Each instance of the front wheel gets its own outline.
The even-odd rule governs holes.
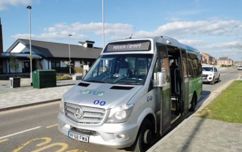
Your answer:
[[[213,80],[209,83],[212,85],[214,85],[216,80],[215,81],[215,77],[213,77]]]
[[[220,82],[220,76],[219,74],[217,81]]]
[[[134,146],[134,150],[132,151],[137,152],[145,152],[152,144],[154,140],[152,139],[156,138],[154,136],[154,130],[152,126],[152,124],[149,120],[145,120],[142,124],[142,125],[139,132],[136,142]]]

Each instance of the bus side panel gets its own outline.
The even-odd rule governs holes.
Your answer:
[[[195,77],[197,78],[193,78],[190,83],[191,83],[190,93],[193,94],[195,91],[197,94],[197,98],[198,100],[201,95],[202,89],[202,81],[201,77]]]
[[[189,99],[189,93],[188,95],[189,89],[189,78],[184,78],[182,89],[183,100],[184,102],[184,108],[183,106],[184,110],[183,112],[186,113],[188,112],[189,106],[189,102],[190,104]]]

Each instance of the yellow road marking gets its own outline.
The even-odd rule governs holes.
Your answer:
[[[32,143],[36,141],[44,141],[40,143],[35,146],[40,147],[45,145],[49,145],[47,144],[51,143],[52,139],[48,137],[44,137],[40,138],[37,138],[30,140],[23,144],[18,147],[11,152],[19,152],[27,146]]]
[[[47,129],[51,128],[56,127],[59,125],[57,124],[52,124],[54,125],[50,125],[46,127]]]
[[[8,139],[2,139],[4,140],[0,140],[0,144],[1,143],[8,141]]]
[[[68,144],[64,143],[51,143],[51,144],[44,146],[41,147],[41,148],[31,151],[34,152],[43,152],[45,150],[50,149],[54,147],[58,147],[59,149],[54,152],[63,152],[67,150],[68,148]]]
[[[26,149],[32,145],[32,146],[36,145],[35,146],[31,151],[32,152],[37,152],[52,151],[53,148],[55,148],[55,152],[89,152],[85,150],[74,149],[68,150],[69,146],[67,143],[59,142],[57,142],[53,143],[51,138],[49,137],[40,137],[42,138],[38,138],[32,139],[28,141],[23,144],[22,144],[11,152],[21,152],[25,150],[23,149]],[[9,140],[7,139],[3,139],[5,140],[0,140],[0,142],[3,142]],[[37,142],[39,143],[36,143]]]

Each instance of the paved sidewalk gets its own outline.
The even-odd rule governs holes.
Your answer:
[[[36,89],[28,85],[22,85],[22,87],[18,88],[9,88],[8,83],[8,81],[1,81],[0,84],[2,85],[0,88],[1,93],[0,94],[0,111],[6,110],[14,108],[20,107],[37,104],[54,101],[60,100],[64,93],[68,90],[75,84],[79,81],[74,81],[70,80],[68,81],[58,81],[57,83],[57,87],[48,88]],[[29,84],[27,79],[25,84]]]
[[[21,78],[21,87],[17,88],[10,88],[10,84],[9,80],[0,80],[0,94],[4,93],[13,92],[17,92],[27,90],[32,90],[33,88],[34,87],[30,86],[31,83],[29,78]],[[64,86],[71,85],[75,84],[79,82],[79,80],[60,80],[62,81],[57,81],[57,86]]]
[[[150,149],[149,152],[162,152],[160,151],[169,152],[242,152],[242,124],[229,123],[215,120],[208,119],[204,119],[196,116],[192,116],[192,118],[184,121],[187,121],[172,133],[169,137],[165,137]]]
[[[64,87],[59,87],[40,89],[35,89],[22,91],[16,92],[12,92],[0,94],[0,111],[2,110],[6,110],[6,109],[19,107],[29,105],[53,101],[60,100],[62,96],[66,91],[72,87],[73,86],[62,86]]]

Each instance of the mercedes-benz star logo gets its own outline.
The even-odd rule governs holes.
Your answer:
[[[82,109],[83,108],[76,108],[76,110],[74,114],[75,118],[77,119],[81,119],[82,118],[84,113]]]

